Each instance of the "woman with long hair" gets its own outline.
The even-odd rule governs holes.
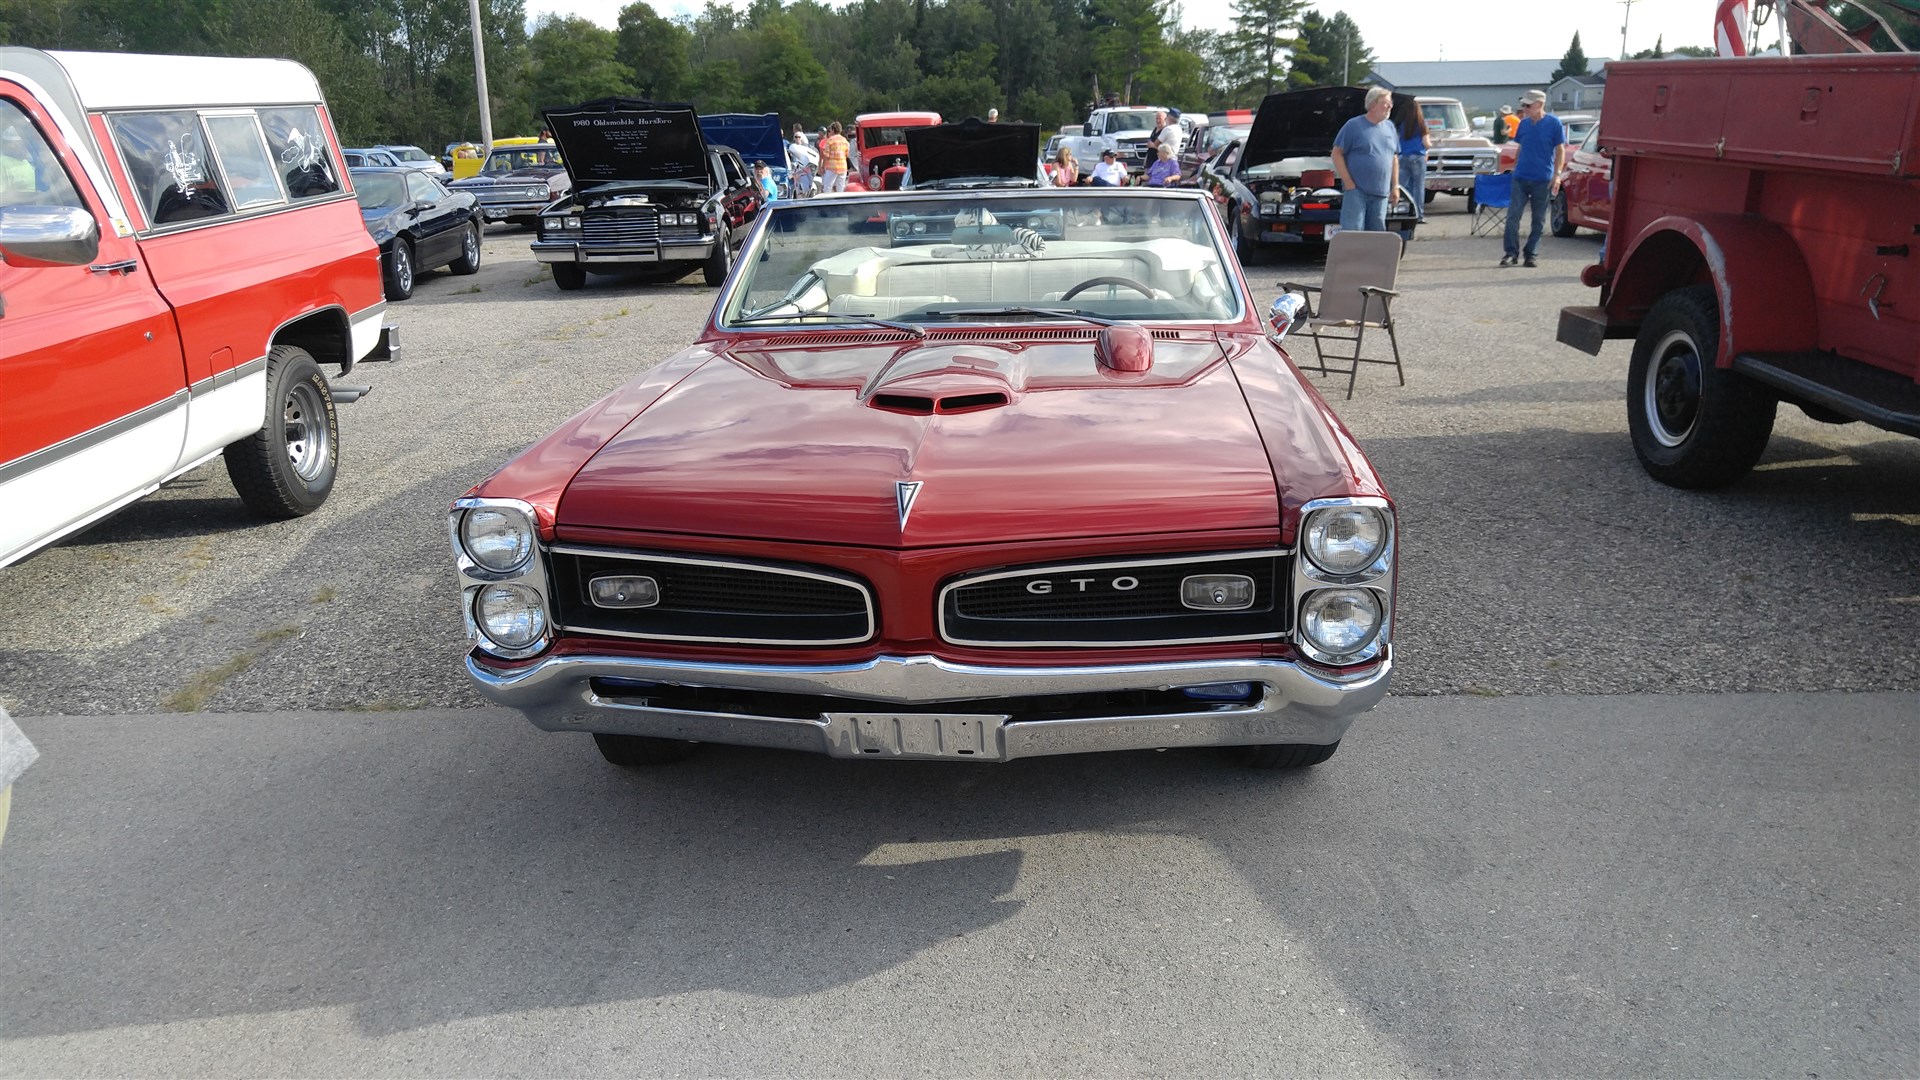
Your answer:
[[[1074,186],[1078,183],[1079,173],[1077,162],[1070,148],[1063,145],[1059,148],[1052,173],[1053,186],[1066,187]]]
[[[1398,118],[1397,129],[1401,141],[1399,174],[1401,183],[1412,199],[1414,212],[1420,222],[1424,222],[1426,160],[1431,138],[1419,104],[1410,102]]]

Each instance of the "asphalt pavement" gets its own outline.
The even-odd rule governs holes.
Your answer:
[[[605,765],[585,738],[542,733],[466,690],[445,505],[544,431],[697,333],[713,291],[602,280],[563,295],[526,255],[527,233],[493,228],[479,276],[424,275],[414,300],[394,306],[405,358],[364,372],[376,392],[341,410],[342,480],[309,519],[264,525],[246,518],[217,463],[1,574],[0,696],[45,754],[20,784],[0,863],[0,1075],[1745,1075],[1920,1076],[1920,746],[1920,442],[1784,411],[1761,469],[1725,493],[1678,493],[1644,476],[1625,437],[1624,341],[1593,358],[1552,342],[1558,307],[1593,300],[1577,279],[1599,237],[1545,240],[1540,269],[1498,269],[1499,241],[1467,236],[1463,201],[1443,197],[1403,264],[1398,312],[1408,385],[1368,368],[1352,401],[1327,393],[1388,480],[1403,528],[1396,696],[1357,725],[1329,764],[1294,777],[1241,771],[1208,752],[1107,755],[978,766],[868,763],[717,747],[674,769],[634,773]],[[1321,271],[1311,254],[1287,252],[1249,268],[1258,296]]]

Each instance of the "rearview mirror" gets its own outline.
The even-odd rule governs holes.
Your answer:
[[[12,206],[0,208],[0,255],[9,265],[22,266],[43,265],[77,265],[91,262],[98,255],[100,232],[97,221],[84,208],[68,206]]]

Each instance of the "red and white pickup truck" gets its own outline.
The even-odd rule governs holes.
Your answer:
[[[0,566],[94,522],[221,453],[242,500],[265,517],[290,518],[315,510],[333,489],[339,461],[335,402],[355,400],[369,388],[330,383],[322,364],[347,374],[359,360],[392,356],[376,246],[360,218],[319,86],[306,67],[284,60],[44,52],[0,47]]]

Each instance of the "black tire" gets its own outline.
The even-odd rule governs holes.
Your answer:
[[[1764,450],[1772,430],[1777,402],[1764,388],[1739,374],[1713,366],[1719,343],[1717,303],[1711,286],[1700,285],[1667,292],[1652,307],[1640,328],[1631,357],[1627,398],[1629,428],[1636,453],[1645,470],[1656,479],[1675,487],[1699,489],[1722,487],[1747,474]]]
[[[1549,212],[1551,229],[1554,236],[1564,238],[1574,236],[1579,227],[1571,222],[1568,216],[1567,202],[1564,190],[1551,198]]]
[[[552,263],[551,266],[553,279],[558,288],[564,291],[574,291],[584,287],[587,272],[579,265],[574,263]]]
[[[469,223],[465,228],[462,243],[462,255],[449,266],[453,274],[465,276],[477,273],[480,267],[481,256],[480,243],[480,226],[476,223]]]
[[[223,452],[229,476],[245,504],[257,515],[272,519],[288,519],[311,513],[325,501],[333,487],[338,467],[338,424],[329,383],[312,356],[302,348],[280,345],[270,350],[267,369],[267,421],[257,433],[228,445]]]
[[[400,301],[408,299],[413,294],[416,274],[411,244],[403,238],[396,238],[385,263],[384,283],[386,296],[389,301]]]
[[[717,287],[723,284],[732,267],[733,253],[724,229],[717,231],[714,249],[702,267],[704,282],[709,286]]]
[[[1230,235],[1236,255],[1244,267],[1257,263],[1264,253],[1259,243],[1246,235],[1238,207],[1230,207],[1228,222]]]
[[[665,765],[682,761],[694,753],[699,744],[687,741],[627,735],[596,733],[592,736],[600,753],[610,763],[627,768]]]
[[[1295,769],[1311,767],[1325,762],[1333,756],[1340,744],[1337,740],[1329,745],[1297,744],[1274,744],[1230,747],[1228,752],[1237,763],[1256,769]]]
[[[1476,213],[1478,207],[1476,195],[1470,191],[1467,195],[1467,204],[1466,211],[1470,216]]]
[[[1423,198],[1423,205],[1430,205],[1435,199],[1437,192],[1433,190],[1425,190]]]

